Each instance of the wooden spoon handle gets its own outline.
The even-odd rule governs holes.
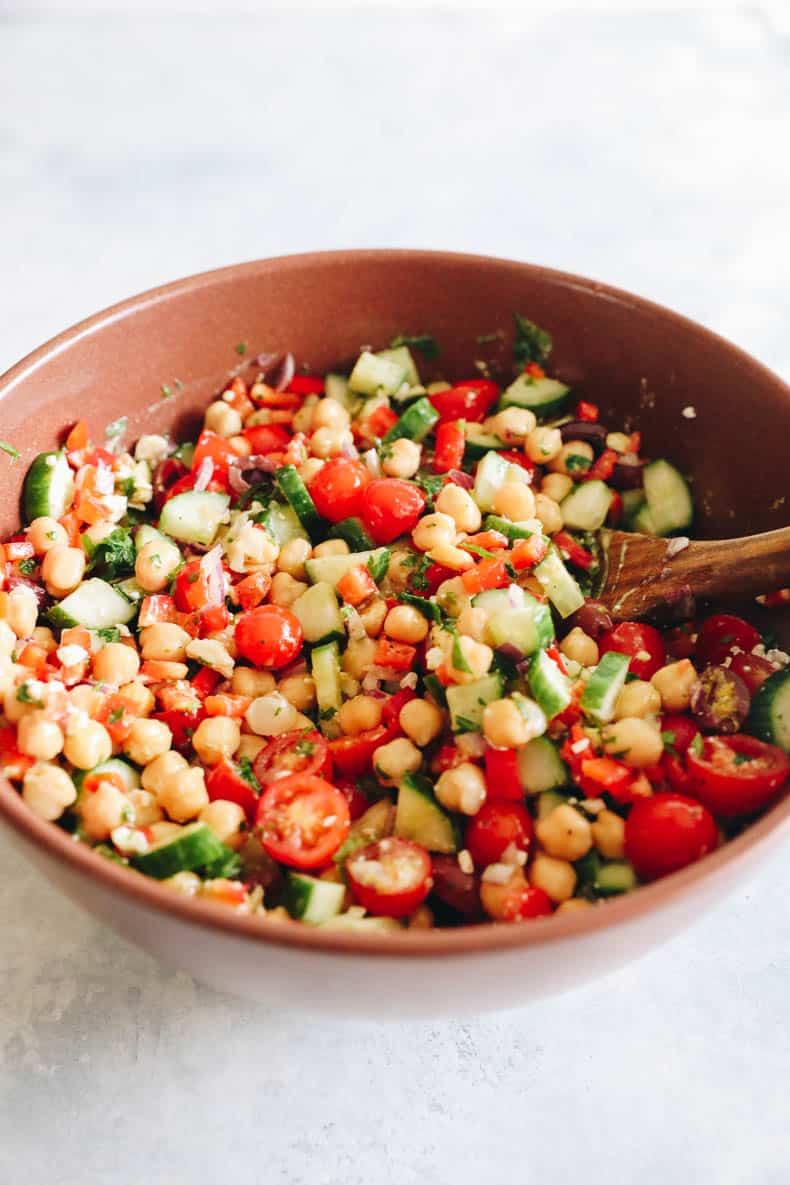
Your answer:
[[[672,559],[672,577],[674,581],[690,584],[696,596],[702,598],[748,596],[790,586],[790,526],[757,535],[727,540],[695,541]]]

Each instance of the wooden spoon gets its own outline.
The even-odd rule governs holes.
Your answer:
[[[768,532],[736,539],[691,541],[679,538],[659,538],[613,530],[601,531],[604,559],[601,587],[594,597],[604,603],[615,621],[637,619],[658,608],[675,606],[683,598],[705,600],[751,596],[790,586],[790,526]]]

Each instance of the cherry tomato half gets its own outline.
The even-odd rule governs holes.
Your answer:
[[[286,774],[307,774],[331,777],[331,762],[326,739],[316,730],[305,729],[284,733],[272,739],[258,752],[253,765],[255,776],[263,787]]]
[[[205,428],[200,434],[196,443],[192,463],[192,472],[196,474],[205,459],[210,459],[219,475],[226,473],[232,461],[237,459],[238,455],[225,438]]]
[[[637,622],[624,622],[602,633],[598,641],[599,651],[601,655],[609,651],[616,651],[630,656],[629,672],[647,681],[665,664],[665,649],[662,637],[656,628]]]
[[[250,443],[252,453],[262,455],[272,452],[284,450],[287,446],[291,438],[289,433],[281,426],[276,424],[260,424],[247,427],[243,430],[243,435]]]
[[[632,807],[625,824],[625,851],[637,874],[642,880],[654,880],[687,866],[715,849],[718,838],[716,824],[710,812],[698,800],[669,792],[638,799]]]
[[[416,843],[395,837],[389,837],[356,852],[347,860],[345,866],[351,890],[356,900],[370,913],[376,916],[400,918],[410,915],[420,906],[431,888],[431,860],[427,851]]]
[[[752,696],[766,680],[775,673],[777,668],[765,658],[745,652],[739,652],[733,656],[728,668],[743,680]]]
[[[531,817],[522,804],[514,802],[494,802],[485,802],[478,813],[472,817],[466,827],[465,844],[476,866],[482,868],[499,861],[506,849],[512,844],[520,851],[527,852],[533,836],[533,825]]]
[[[450,389],[441,391],[429,396],[429,401],[439,413],[439,423],[461,419],[474,422],[482,422],[499,395],[499,389],[496,383],[482,378],[454,384]]]
[[[206,788],[210,801],[223,800],[234,802],[244,810],[250,823],[254,820],[258,804],[258,794],[253,786],[243,778],[236,766],[229,761],[223,760],[213,767],[206,780]]]
[[[363,493],[370,482],[370,475],[365,465],[356,460],[340,457],[326,461],[309,484],[309,491],[319,513],[330,522],[337,523],[349,517],[355,517],[361,513]]]
[[[727,657],[737,650],[749,652],[761,642],[761,637],[757,630],[742,618],[728,614],[715,614],[705,620],[700,627],[695,647],[696,657],[705,665],[721,665]]]
[[[790,757],[779,748],[744,734],[736,734],[729,736],[712,736],[705,739],[701,755],[689,750],[686,760],[691,792],[713,812],[726,818],[759,810],[773,799],[786,781],[790,772]]]
[[[291,867],[308,870],[321,867],[329,861],[345,838],[351,825],[347,799],[342,792],[322,778],[304,774],[295,774],[277,780],[266,789],[259,800],[255,828],[264,849],[271,857]]]
[[[352,779],[363,776],[371,772],[373,756],[376,749],[402,734],[397,721],[393,721],[355,735],[342,736],[329,742],[329,750],[334,768],[341,777]]]
[[[366,528],[378,545],[388,544],[403,534],[410,533],[416,524],[426,504],[425,494],[418,486],[397,478],[384,478],[372,481],[364,490],[362,501],[362,517]]]
[[[276,669],[283,667],[294,660],[300,652],[303,641],[303,633],[301,624],[295,615],[282,607],[270,604],[261,606],[240,615],[237,621],[235,639],[238,653],[257,667]]]

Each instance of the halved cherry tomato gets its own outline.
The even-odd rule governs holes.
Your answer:
[[[160,511],[165,503],[177,495],[193,490],[197,477],[197,472],[190,472],[165,489],[157,502],[157,507]],[[209,492],[227,493],[229,489],[227,478],[215,468],[213,477],[209,482],[207,488]]]
[[[512,844],[520,851],[528,852],[533,836],[533,825],[531,817],[523,805],[516,802],[490,802],[486,801],[466,826],[465,844],[475,864],[481,868],[499,861],[506,849]]]
[[[775,673],[777,668],[773,664],[763,657],[744,652],[739,652],[732,656],[729,669],[743,680],[752,695],[756,692],[765,680]]]
[[[715,614],[705,619],[700,628],[695,647],[695,655],[703,665],[719,665],[737,650],[749,652],[762,641],[761,637],[757,630],[742,618],[729,614]]]
[[[351,779],[363,776],[371,772],[373,756],[376,749],[402,734],[397,721],[368,730],[356,735],[345,736],[329,741],[329,747],[333,767],[340,776]]]
[[[398,419],[397,415],[389,406],[380,405],[358,423],[357,432],[358,436],[370,442],[377,438],[382,439]]]
[[[602,633],[598,641],[599,651],[601,655],[609,651],[616,651],[630,656],[629,672],[644,680],[648,680],[665,664],[665,650],[662,637],[658,630],[651,626],[638,622],[624,622]]]
[[[234,595],[243,610],[249,610],[257,607],[264,601],[271,587],[272,579],[269,572],[263,570],[251,573],[234,586]]]
[[[313,394],[321,395],[324,391],[324,380],[321,376],[301,375],[294,375],[286,388],[287,392],[305,396]]]
[[[356,852],[346,860],[345,868],[351,890],[356,900],[372,915],[396,918],[405,917],[413,913],[425,899],[431,887],[431,860],[427,851],[415,842],[395,837],[389,837]]]
[[[490,557],[484,557],[472,568],[462,573],[461,580],[467,595],[472,596],[482,591],[507,587],[511,580],[505,559]]]
[[[253,454],[265,454],[285,449],[291,440],[291,435],[280,426],[275,424],[260,424],[244,428],[243,435],[249,441]]]
[[[582,480],[586,481],[595,480],[600,480],[606,482],[611,477],[618,459],[618,455],[613,449],[605,449],[602,453],[582,476]]]
[[[637,874],[642,880],[654,880],[687,866],[715,849],[718,841],[716,823],[707,808],[694,799],[676,793],[661,793],[636,801],[630,810],[625,826],[625,851]]]
[[[190,749],[194,733],[206,714],[201,706],[197,711],[188,711],[171,708],[153,714],[153,718],[161,721],[168,725],[173,736],[172,747],[182,752]]]
[[[606,791],[619,801],[629,801],[628,791],[634,776],[634,770],[617,759],[607,756],[584,758],[581,762],[577,779],[586,796],[596,798]]]
[[[577,403],[575,415],[577,420],[594,423],[598,421],[599,415],[599,407],[594,403],[582,400]]]
[[[236,622],[235,641],[239,654],[258,667],[278,669],[293,661],[301,651],[303,640],[302,626],[298,618],[288,610],[279,606],[270,604],[261,606],[240,615]]]
[[[462,421],[446,421],[437,425],[435,440],[435,447],[433,465],[433,471],[438,474],[445,473],[452,469],[459,469],[463,460],[465,448],[465,436]]]
[[[255,828],[263,847],[271,857],[291,867],[306,869],[320,868],[329,861],[345,838],[350,827],[350,814],[347,799],[343,793],[324,779],[310,775],[297,773],[277,780],[264,791],[258,803]]]
[[[487,803],[504,802],[519,803],[523,801],[524,789],[519,775],[517,750],[513,749],[503,749],[488,747],[484,756],[487,796]]]
[[[304,729],[285,733],[271,739],[259,752],[255,759],[253,767],[257,780],[263,786],[287,774],[308,774],[331,778],[332,766],[326,739],[316,730]]]
[[[358,516],[362,509],[364,492],[370,483],[370,475],[365,465],[359,461],[349,458],[337,457],[327,461],[318,471],[309,484],[309,492],[320,514],[334,524],[340,522],[345,518]]]
[[[756,811],[768,804],[779,792],[790,775],[790,757],[779,748],[744,734],[705,737],[702,753],[696,753],[690,748],[686,758],[691,793],[716,814],[727,818]]]
[[[344,794],[348,802],[350,815],[352,822],[359,818],[370,807],[370,802],[362,790],[355,783],[347,782],[336,782],[332,783]]]
[[[499,394],[499,389],[496,383],[482,378],[454,384],[450,389],[434,393],[427,398],[439,413],[440,422],[462,420],[482,423]]]
[[[361,512],[365,527],[378,545],[390,543],[403,534],[410,533],[415,526],[426,504],[425,494],[418,486],[397,478],[375,479],[364,489]]]
[[[223,800],[234,802],[244,810],[250,823],[254,820],[258,805],[259,796],[254,787],[241,774],[236,766],[228,760],[223,760],[212,768],[206,779],[206,789],[210,801]]]
[[[210,459],[214,466],[215,475],[219,478],[226,473],[232,461],[237,460],[238,455],[229,443],[227,439],[208,429],[203,429],[199,436],[195,446],[192,463],[192,472],[196,474],[205,459]]]
[[[208,667],[203,667],[190,681],[190,686],[192,690],[199,699],[203,700],[213,692],[221,680],[220,674]]]
[[[524,452],[520,452],[516,450],[502,450],[498,453],[502,458],[520,467],[530,474],[534,474],[536,467],[536,463],[531,460]]]

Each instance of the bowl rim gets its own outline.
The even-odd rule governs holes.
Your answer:
[[[747,829],[702,860],[670,876],[594,908],[533,921],[528,925],[497,925],[490,922],[426,931],[375,932],[335,931],[285,923],[267,923],[264,918],[237,913],[222,905],[181,896],[157,881],[104,858],[50,822],[35,816],[9,781],[0,777],[0,815],[23,839],[117,897],[129,898],[140,906],[203,930],[220,931],[242,940],[307,952],[322,951],[356,956],[425,957],[494,953],[564,941],[626,924],[674,903],[696,884],[716,877],[731,865],[742,862],[753,847],[790,829],[790,793]],[[0,400],[50,359],[83,338],[150,305],[247,275],[359,263],[378,263],[384,266],[409,261],[439,263],[449,268],[474,266],[491,271],[511,267],[538,279],[544,278],[657,316],[692,332],[758,373],[790,397],[790,388],[779,376],[736,345],[682,314],[617,287],[561,270],[495,256],[404,248],[308,252],[248,261],[191,275],[144,291],[85,318],[30,352],[0,377]]]

